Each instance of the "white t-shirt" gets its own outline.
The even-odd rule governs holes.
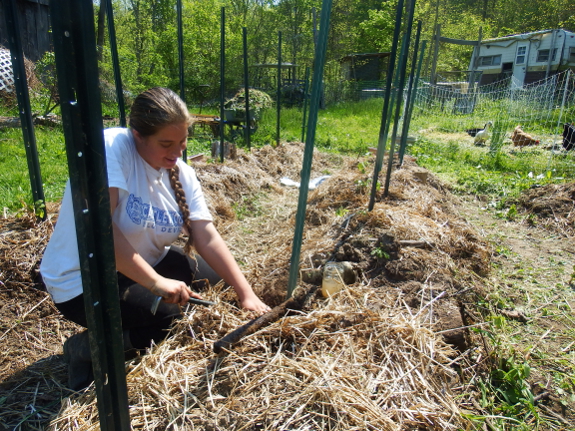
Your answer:
[[[157,170],[151,167],[137,152],[131,130],[123,128],[113,128],[104,130],[109,187],[119,188],[119,197],[118,204],[113,214],[113,220],[137,252],[152,266],[156,265],[166,254],[170,246],[178,237],[183,227],[182,215],[177,204],[174,191],[169,183],[169,172],[163,168]],[[40,268],[41,273],[48,290],[55,303],[65,302],[81,294],[83,290],[80,267],[70,184],[68,180],[65,191],[57,223],[44,254]],[[212,220],[195,171],[181,160],[177,161],[180,171],[179,179],[184,190],[190,211],[190,220]]]

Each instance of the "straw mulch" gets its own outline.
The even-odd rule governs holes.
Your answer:
[[[127,365],[131,420],[134,429],[258,429],[341,430],[459,429],[468,427],[450,388],[461,383],[452,366],[462,360],[456,347],[465,349],[469,340],[455,298],[469,280],[488,272],[489,249],[464,220],[460,219],[447,190],[430,174],[424,184],[416,174],[421,170],[411,158],[393,175],[388,197],[383,195],[383,187],[378,191],[374,211],[366,211],[370,190],[371,158],[348,158],[315,152],[311,179],[327,173],[333,176],[314,191],[310,191],[301,256],[301,289],[321,282],[317,275],[327,260],[344,260],[352,262],[359,281],[329,301],[317,295],[304,309],[287,316],[246,338],[225,355],[217,356],[211,351],[214,342],[254,317],[238,309],[233,292],[218,286],[203,296],[219,303],[215,308],[192,308],[170,337],[147,355]],[[296,143],[239,153],[238,159],[222,164],[199,163],[196,168],[219,228],[257,293],[272,306],[285,299],[299,190],[280,186],[279,179],[286,176],[298,182],[304,146]],[[99,427],[93,388],[83,396],[69,400],[49,429],[89,430]]]
[[[140,360],[129,365],[128,379],[131,421],[133,429],[264,430],[288,429],[311,430],[395,430],[419,428],[444,430],[461,428],[465,424],[448,388],[458,377],[450,366],[453,350],[439,339],[422,319],[399,304],[388,304],[384,292],[357,285],[329,300],[318,299],[312,310],[287,316],[238,344],[229,354],[218,357],[211,352],[212,342],[243,322],[228,304],[221,303],[213,309],[197,308],[189,312],[170,338]],[[52,424],[52,430],[82,430],[97,429],[97,414],[93,390],[82,397],[69,401],[68,406]],[[216,301],[219,295],[214,291],[204,295]]]
[[[351,261],[358,281],[331,300],[316,296],[301,310],[295,311],[243,340],[226,355],[218,356],[211,351],[214,342],[254,317],[239,309],[233,290],[216,286],[202,296],[218,303],[213,308],[191,308],[169,338],[146,355],[127,364],[131,422],[134,429],[191,429],[206,430],[275,429],[338,430],[361,429],[459,429],[468,427],[461,409],[469,409],[468,396],[460,397],[462,384],[453,367],[473,364],[474,339],[465,327],[476,324],[471,308],[483,276],[488,273],[490,249],[469,224],[458,215],[454,198],[430,172],[424,181],[415,160],[407,158],[402,169],[394,168],[388,195],[384,194],[385,171],[381,175],[373,211],[367,211],[371,187],[372,156],[344,157],[315,151],[311,179],[328,174],[332,176],[309,195],[300,261],[300,288],[321,284],[321,269],[328,260]],[[299,191],[279,184],[282,176],[299,182],[304,147],[300,142],[238,152],[238,159],[220,163],[200,163],[195,166],[219,229],[258,295],[273,307],[285,300]],[[15,272],[11,278],[24,280],[17,301],[28,305],[5,321],[21,317],[32,306],[22,297],[33,289],[46,319],[29,312],[30,326],[2,329],[6,337],[26,340],[21,363],[10,372],[8,357],[4,357],[4,387],[10,390],[6,405],[14,412],[29,405],[45,409],[33,417],[37,424],[50,422],[49,429],[89,430],[99,427],[93,386],[78,397],[65,389],[65,367],[61,359],[61,341],[78,329],[59,316],[45,293],[35,290],[34,274],[52,224],[27,226],[36,242],[29,244],[30,256],[9,256],[9,242],[2,243],[6,265],[1,268],[6,274],[14,264],[25,267],[24,272]],[[50,325],[51,332],[36,330],[33,340],[28,336],[31,326]],[[50,372],[43,366],[40,377],[32,372],[34,366],[52,360]],[[63,397],[63,406],[57,415],[54,410]],[[19,417],[31,424],[31,415]],[[54,220],[57,208],[49,212]]]

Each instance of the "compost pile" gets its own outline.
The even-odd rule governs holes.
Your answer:
[[[330,299],[313,293],[300,310],[293,311],[216,356],[212,349],[214,343],[255,316],[239,309],[232,289],[215,285],[202,296],[217,303],[214,307],[191,307],[170,337],[146,355],[127,363],[130,412],[133,429],[342,429],[458,429],[467,427],[461,411],[475,410],[469,399],[456,397],[463,386],[455,369],[467,369],[477,358],[476,339],[463,327],[479,323],[472,310],[489,267],[491,249],[456,211],[456,200],[432,174],[418,166],[414,159],[406,158],[402,167],[394,170],[386,197],[383,188],[378,189],[373,210],[368,211],[374,156],[344,157],[315,151],[311,178],[331,175],[309,194],[301,256],[299,289],[318,291],[323,265],[330,260],[351,262],[358,280]],[[6,346],[1,357],[2,387],[5,397],[0,423],[13,426],[21,420],[55,429],[89,430],[99,427],[94,387],[77,396],[65,388],[66,370],[61,355],[61,342],[79,328],[60,317],[45,293],[37,289],[37,266],[58,211],[49,207],[50,220],[39,224],[29,215],[19,218],[4,217],[0,246],[2,280],[1,337]],[[257,293],[272,307],[285,301],[299,189],[280,185],[283,177],[298,181],[304,152],[302,143],[289,143],[274,147],[268,146],[248,152],[240,150],[236,160],[195,165],[219,229]]]
[[[536,222],[539,223],[548,230],[555,232],[565,237],[572,238],[575,236],[575,182],[560,184],[550,184],[543,186],[536,186],[522,193],[518,202],[523,211],[536,216]]]

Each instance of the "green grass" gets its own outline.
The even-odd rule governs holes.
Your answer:
[[[512,153],[504,151],[493,151],[461,145],[456,139],[445,142],[428,138],[423,134],[419,135],[418,131],[431,124],[435,127],[448,120],[445,115],[421,117],[415,109],[410,133],[419,139],[406,150],[417,158],[419,164],[431,170],[451,183],[455,192],[482,194],[491,196],[498,211],[505,208],[508,199],[518,196],[520,192],[536,184],[558,183],[575,178],[575,159],[573,155],[549,158],[549,151],[540,150]],[[315,136],[315,146],[322,151],[351,155],[365,155],[369,147],[377,147],[381,119],[382,99],[375,98],[357,102],[340,103],[318,112],[318,118]],[[0,129],[0,203],[12,211],[32,204],[26,157],[21,131],[17,129]],[[36,127],[35,132],[46,199],[51,202],[60,199],[67,176],[67,165],[63,134],[61,129]],[[277,111],[272,108],[263,112],[256,131],[251,138],[252,147],[256,147],[268,144],[275,145],[277,138]],[[283,108],[281,112],[280,137],[282,141],[300,141],[302,137],[302,123],[303,113],[301,108]],[[209,136],[190,138],[188,145],[188,154],[210,154],[213,137]],[[205,107],[202,113],[217,114],[216,110]],[[13,114],[12,110],[0,109],[2,115]],[[240,136],[236,142],[241,148],[245,144]],[[393,129],[390,123],[388,136]],[[541,125],[543,131],[548,125]]]
[[[26,152],[21,130],[13,128],[0,129],[0,204],[11,211],[15,211],[27,207],[32,207],[31,189]],[[39,127],[35,129],[35,137],[39,160],[44,194],[47,201],[56,201],[62,198],[64,186],[68,176],[66,151],[62,131],[57,129],[47,129]]]

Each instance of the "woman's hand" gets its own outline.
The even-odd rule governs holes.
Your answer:
[[[151,292],[158,296],[161,296],[166,303],[178,304],[182,306],[186,305],[190,296],[199,299],[203,299],[200,295],[190,290],[190,289],[184,282],[159,276],[159,277],[150,289]]]
[[[242,307],[250,311],[253,311],[261,315],[271,310],[271,308],[260,300],[256,295],[252,295],[254,296],[249,296],[243,300],[241,302]]]

